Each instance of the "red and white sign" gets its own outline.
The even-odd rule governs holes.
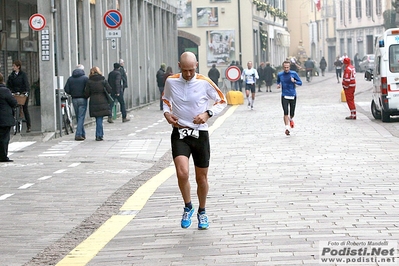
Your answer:
[[[240,79],[241,77],[241,73],[240,69],[236,66],[230,66],[226,69],[225,74],[226,78],[231,81],[236,81]]]
[[[38,13],[32,15],[29,20],[29,25],[32,30],[39,31],[43,29],[46,25],[46,20],[44,16]]]
[[[119,28],[122,23],[122,14],[117,10],[109,10],[104,14],[103,19],[103,21],[106,27],[113,29]]]

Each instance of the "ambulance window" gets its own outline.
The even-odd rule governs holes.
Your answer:
[[[377,56],[377,60],[375,60],[376,64],[376,74],[374,75],[380,75],[380,68],[381,56]]]
[[[399,45],[391,45],[389,48],[389,68],[392,73],[399,73]]]

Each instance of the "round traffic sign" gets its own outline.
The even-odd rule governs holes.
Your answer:
[[[122,23],[122,14],[117,10],[109,10],[104,14],[103,19],[104,23],[106,27],[113,29],[120,27],[120,26]]]
[[[240,69],[236,66],[231,66],[227,68],[225,72],[226,78],[231,81],[236,81],[240,79],[241,77],[241,73]]]
[[[30,26],[32,30],[39,31],[43,29],[46,25],[46,20],[44,16],[38,13],[36,13],[31,16],[29,20],[29,26]]]

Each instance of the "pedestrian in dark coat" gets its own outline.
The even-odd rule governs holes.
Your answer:
[[[15,125],[14,109],[17,105],[17,101],[14,97],[9,89],[5,86],[4,81],[4,77],[0,72],[0,162],[13,162],[8,157],[8,147],[10,139],[10,133],[11,127]]]
[[[275,69],[272,67],[271,66],[269,62],[266,62],[266,66],[264,70],[265,74],[266,92],[272,92],[271,87],[273,83],[274,73],[275,73]]]
[[[120,109],[122,114],[122,122],[127,122],[131,120],[127,117],[127,113],[124,99],[123,95],[124,91],[123,86],[123,76],[121,75],[120,68],[121,67],[119,63],[114,63],[114,67],[113,71],[110,72],[108,76],[108,82],[112,89],[112,94],[111,92],[112,97],[118,101],[120,105]],[[113,101],[111,104],[110,102],[110,106],[111,114],[115,103]],[[109,123],[113,123],[112,117],[110,116],[109,115],[108,120]]]
[[[266,63],[262,62],[261,63],[257,70],[259,77],[258,81],[257,79],[258,85],[258,92],[262,92],[261,90],[262,82],[265,81],[265,64]]]
[[[171,75],[173,75],[173,71],[171,66],[168,66],[166,69],[166,71],[164,75],[164,82],[166,82],[166,79]]]
[[[72,97],[72,102],[75,112],[76,116],[77,124],[75,135],[75,140],[80,141],[84,140],[86,135],[84,124],[87,109],[88,101],[85,97],[85,89],[88,78],[85,74],[83,65],[79,64],[73,72],[71,77],[69,77],[64,87],[64,91]]]
[[[211,69],[210,69],[208,73],[208,77],[214,82],[217,87],[218,85],[218,81],[220,77],[220,73],[218,69],[216,68],[216,64],[213,64]]]
[[[164,90],[165,80],[165,76],[164,78],[166,65],[165,63],[162,63],[159,70],[157,71],[156,76],[157,84],[160,94],[160,110],[163,110],[163,106],[162,95]]]
[[[7,82],[7,86],[11,91],[13,93],[20,93],[22,94],[29,93],[30,89],[30,87],[27,75],[21,68],[22,64],[20,60],[15,60],[17,61],[14,61],[12,66],[13,70],[11,74],[9,76]],[[28,97],[23,107],[23,111],[27,126],[27,131],[25,132],[30,132],[31,130],[31,122],[30,115],[28,109],[29,98]]]
[[[341,78],[342,70],[342,65],[343,65],[342,61],[341,61],[339,56],[337,56],[336,59],[335,63],[334,61],[334,66],[336,70],[336,73],[337,83],[340,83],[339,78]]]
[[[123,91],[128,87],[126,69],[124,67],[124,61],[125,60],[121,59],[119,61],[120,66],[120,70],[119,68],[121,74],[122,84],[122,89]]]
[[[109,94],[112,90],[110,85],[106,82],[105,78],[102,73],[98,67],[94,67],[90,70],[89,79],[86,84],[85,95],[86,98],[90,98],[89,105],[89,113],[90,117],[95,117],[96,121],[96,141],[102,141],[104,133],[103,130],[103,117],[112,115],[110,110],[106,94],[105,95],[104,86]]]
[[[242,91],[242,87],[243,81],[242,79],[238,79],[240,80],[236,81],[236,84],[238,84],[238,90],[236,87],[236,90]],[[244,70],[239,61],[238,62],[237,60],[235,65],[239,68],[240,72],[240,76],[242,74],[243,70]]]
[[[325,70],[327,66],[327,63],[324,57],[322,57],[319,64],[320,65],[321,73],[322,71],[322,76],[324,76]]]
[[[354,57],[355,70],[358,72],[360,72],[360,61],[361,61],[357,52]]]

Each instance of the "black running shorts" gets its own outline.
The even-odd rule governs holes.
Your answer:
[[[284,115],[288,115],[290,112],[290,117],[294,117],[295,114],[296,100],[297,99],[295,95],[294,99],[287,99],[283,96],[281,96],[281,101],[284,114]]]
[[[210,159],[210,147],[209,136],[208,131],[199,131],[199,138],[190,137],[190,136],[180,139],[180,135],[177,128],[173,128],[171,136],[172,154],[173,158],[182,155],[189,158],[192,153],[194,165],[201,168],[208,168]]]
[[[246,88],[244,89],[249,90],[251,91],[251,93],[255,93],[256,89],[255,91],[255,84],[246,84]]]

